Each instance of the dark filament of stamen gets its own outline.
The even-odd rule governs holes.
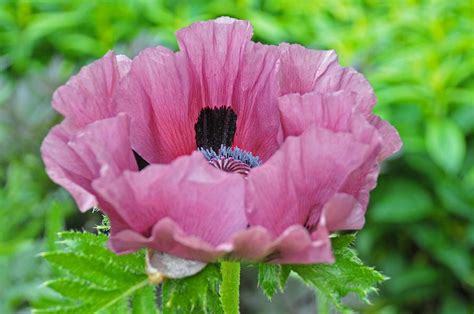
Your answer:
[[[216,152],[223,145],[228,147],[232,146],[234,137],[236,130],[236,126],[237,116],[233,110],[229,107],[223,107],[219,108],[205,108],[201,110],[195,125],[195,138],[197,147],[207,149],[211,148]]]
[[[244,176],[247,176],[250,171],[251,167],[247,164],[243,163],[242,161],[231,158],[220,157],[220,158],[210,160],[209,163],[215,167],[224,171],[229,172],[233,172],[238,173]]]

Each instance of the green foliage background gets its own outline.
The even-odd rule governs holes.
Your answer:
[[[51,110],[49,104],[53,90],[78,69],[113,48],[132,57],[141,48],[160,44],[175,48],[174,31],[194,21],[227,15],[250,20],[255,28],[255,40],[267,43],[292,42],[320,49],[335,49],[344,65],[354,66],[366,75],[373,85],[380,101],[375,111],[397,127],[404,142],[404,150],[384,165],[377,189],[373,192],[365,229],[359,233],[357,248],[362,259],[369,265],[374,265],[392,279],[383,285],[379,295],[372,298],[372,305],[360,310],[367,313],[473,313],[474,299],[474,2],[465,0],[427,1],[267,1],[260,0],[182,1],[84,1],[80,0],[22,1],[0,0],[0,313],[26,312],[31,305],[47,298],[38,286],[52,276],[52,270],[36,254],[47,249],[54,249],[56,232],[65,229],[89,228],[99,219],[94,215],[79,215],[67,194],[52,184],[45,174],[39,155],[39,146],[48,129],[60,119]]]

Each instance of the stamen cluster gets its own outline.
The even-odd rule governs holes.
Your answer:
[[[211,148],[207,149],[201,148],[198,149],[213,166],[224,171],[229,172],[236,172],[241,174],[247,176],[251,168],[257,167],[262,163],[258,156],[253,156],[252,153],[241,149],[237,147],[232,148],[222,145],[221,146],[217,153]]]

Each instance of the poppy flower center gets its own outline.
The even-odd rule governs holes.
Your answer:
[[[203,154],[210,164],[217,168],[227,172],[236,172],[246,176],[251,168],[255,167],[261,164],[261,160],[250,152],[232,146],[236,130],[237,114],[229,107],[223,107],[219,108],[205,108],[201,110],[195,125],[195,133],[196,145],[199,151]]]
[[[217,168],[227,172],[236,172],[246,176],[250,170],[250,169],[258,166],[262,163],[258,156],[253,156],[252,153],[241,149],[237,147],[232,148],[222,145],[216,153],[213,149],[209,149],[197,148],[204,156],[208,160],[210,164]]]
[[[229,107],[223,107],[221,108],[205,108],[201,110],[195,125],[195,138],[198,149],[209,162],[212,166],[227,172],[236,172],[246,176],[251,168],[261,165],[261,160],[250,152],[232,146],[236,130],[237,114]],[[150,164],[142,156],[132,149],[139,171],[142,170]]]

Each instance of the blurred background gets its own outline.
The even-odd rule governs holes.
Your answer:
[[[382,285],[378,295],[373,295],[371,306],[356,305],[362,313],[474,313],[474,2],[467,0],[425,1],[271,1],[256,0],[138,1],[85,1],[81,0],[55,1],[0,1],[0,313],[28,312],[31,306],[42,299],[44,291],[38,286],[53,275],[38,253],[54,247],[55,233],[63,229],[91,229],[101,219],[97,213],[79,214],[67,193],[55,186],[46,176],[39,154],[39,147],[49,128],[61,119],[50,108],[51,93],[82,66],[102,56],[109,48],[132,57],[143,47],[158,45],[176,48],[174,31],[192,22],[227,15],[252,21],[255,31],[254,40],[274,44],[281,42],[299,43],[316,49],[336,49],[342,65],[354,67],[366,75],[374,87],[379,100],[376,112],[397,127],[404,142],[403,150],[384,164],[377,189],[373,192],[365,228],[359,234],[356,247],[365,263],[375,266],[391,279]],[[242,310],[248,313],[312,313],[314,299],[302,286],[294,283],[288,294],[277,296],[273,305],[256,292],[254,279],[244,279]]]

